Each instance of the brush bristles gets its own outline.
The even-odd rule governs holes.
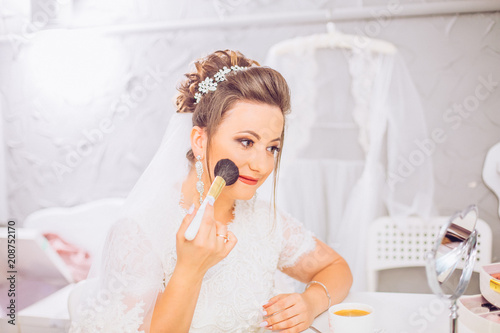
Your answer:
[[[222,159],[217,162],[214,171],[215,176],[219,176],[223,178],[225,181],[227,186],[234,184],[238,179],[239,175],[239,171],[237,166],[236,166],[234,162],[229,159]]]

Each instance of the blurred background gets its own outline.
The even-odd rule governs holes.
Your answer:
[[[399,120],[404,128],[424,128],[415,139],[422,140],[438,132],[439,139],[425,155],[432,168],[428,190],[432,215],[448,216],[472,203],[478,204],[480,217],[490,225],[494,240],[500,238],[499,200],[482,179],[483,164],[488,150],[500,140],[500,2],[496,0],[484,1],[443,1],[253,0],[172,1],[146,0],[0,0],[0,222],[5,225],[10,218],[21,228],[29,215],[41,209],[55,207],[70,207],[106,198],[124,198],[147,166],[159,145],[171,115],[175,112],[174,98],[177,84],[191,67],[192,61],[219,49],[235,49],[265,65],[272,62],[279,68],[283,63],[269,53],[273,46],[285,40],[328,32],[327,23],[332,21],[336,32],[386,41],[395,47],[400,68],[406,73],[405,86],[415,90],[422,116],[420,124],[405,123],[404,109]],[[330,193],[327,188],[316,194],[322,198],[320,205],[325,212],[319,220],[307,219],[303,209],[291,211],[320,237],[349,258],[349,250],[343,250],[333,235],[341,239],[341,214],[330,213],[345,202],[352,184],[344,184],[343,192]],[[333,81],[340,92],[351,90],[346,63],[341,61],[344,52],[332,50],[331,54],[318,53],[318,72],[325,70],[324,81]],[[352,164],[354,179],[362,173],[364,153],[356,139],[344,141],[343,130],[360,130],[355,125],[331,127],[344,151],[354,152],[344,159]],[[323,164],[325,176],[332,170],[328,163],[340,157],[327,151],[333,142],[311,136],[310,147],[316,147],[315,156],[301,155]],[[322,100],[319,114],[335,118],[337,110],[349,111],[349,103],[328,105]],[[500,259],[500,242],[493,241],[493,261]],[[283,73],[288,80],[300,82],[302,78],[289,71]],[[403,98],[393,81],[392,97]],[[401,279],[381,279],[392,287]]]

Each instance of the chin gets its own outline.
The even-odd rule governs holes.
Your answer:
[[[239,200],[248,200],[252,199],[256,192],[257,188],[256,186],[255,190],[248,189],[240,190],[235,191],[234,199]]]

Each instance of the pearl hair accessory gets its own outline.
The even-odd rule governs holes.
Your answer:
[[[202,95],[207,93],[210,91],[215,91],[217,87],[218,82],[226,81],[226,75],[232,71],[238,71],[243,70],[248,68],[246,67],[241,67],[236,65],[229,68],[225,66],[216,73],[213,78],[208,77],[203,81],[198,84],[198,92],[193,96],[197,101],[193,104],[198,104],[201,99]]]

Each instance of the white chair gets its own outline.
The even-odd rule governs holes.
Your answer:
[[[70,320],[72,320],[76,318],[78,306],[87,285],[88,285],[88,281],[86,280],[82,280],[75,284],[69,295],[67,305],[70,318]]]
[[[23,227],[36,229],[43,233],[56,233],[65,240],[88,251],[95,258],[104,241],[108,230],[112,223],[117,219],[124,202],[124,198],[106,198],[71,207],[55,207],[42,209],[34,212],[27,217],[23,223]]]
[[[105,241],[108,230],[120,215],[125,199],[121,198],[106,198],[71,207],[55,207],[42,209],[31,214],[26,218],[23,224],[23,228],[32,229],[36,229],[42,233],[56,233],[65,240],[89,252],[94,259],[100,251]],[[78,306],[83,294],[93,287],[94,280],[83,280],[74,285],[69,294],[66,305],[71,319],[77,315]]]
[[[482,175],[484,182],[491,190],[497,197],[500,202],[500,142],[490,148],[485,158]],[[498,207],[498,214],[500,217],[500,204]]]
[[[426,259],[425,255],[432,247],[441,227],[449,220],[449,217],[437,217],[427,221],[417,217],[401,218],[397,219],[389,217],[381,217],[373,222],[370,227],[368,233],[369,237],[367,249],[367,273],[368,291],[376,291],[378,283],[378,272],[382,270],[398,268],[413,267],[425,267],[426,263]],[[479,268],[483,265],[491,263],[492,249],[492,236],[490,226],[484,221],[478,218],[476,228],[478,233],[477,254],[474,271],[479,272]]]

